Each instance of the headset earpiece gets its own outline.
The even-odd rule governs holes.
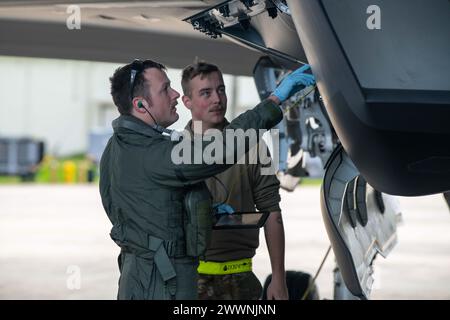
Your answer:
[[[144,108],[142,101],[139,101],[137,105],[139,109],[140,107],[140,109],[143,108]]]

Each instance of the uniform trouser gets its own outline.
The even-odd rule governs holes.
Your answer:
[[[246,272],[223,275],[211,275],[199,274],[198,285],[198,297],[202,300],[255,300],[260,299],[262,292],[262,285],[254,273],[250,271],[251,272]]]
[[[198,260],[190,257],[177,258],[171,259],[173,265],[176,273],[176,295],[172,297],[166,284],[163,280],[154,260],[141,258],[131,253],[122,252],[120,260],[121,270],[119,282],[118,300],[162,300],[177,299],[190,300],[197,299],[197,274]]]

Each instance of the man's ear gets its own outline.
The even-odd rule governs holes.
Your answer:
[[[146,100],[136,97],[132,99],[133,110],[134,110],[138,113],[146,113],[146,109],[145,108],[149,109],[149,105]],[[140,105],[142,106],[144,107],[140,107]]]
[[[183,103],[190,111],[192,107],[192,102],[190,97],[186,95],[183,95],[182,98]]]

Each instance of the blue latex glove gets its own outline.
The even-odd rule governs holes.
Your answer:
[[[235,211],[231,206],[225,203],[220,203],[222,204],[217,204],[213,205],[214,213],[217,214],[233,214]]]
[[[314,75],[307,74],[303,73],[310,68],[310,65],[306,64],[296,70],[285,77],[272,94],[275,96],[282,102],[286,100],[293,94],[299,90],[307,86],[314,85],[315,81]]]

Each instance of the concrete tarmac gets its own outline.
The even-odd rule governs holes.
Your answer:
[[[103,210],[97,185],[75,185],[71,186],[49,185],[0,185],[0,299],[116,299],[118,275],[117,260],[119,250],[109,237],[111,225]],[[450,299],[450,214],[441,194],[432,196],[400,199],[403,210],[403,224],[398,227],[398,244],[386,259],[379,257],[375,263],[375,281],[371,299]],[[286,269],[307,272],[314,275],[328,247],[329,243],[321,217],[319,201],[319,187],[301,186],[291,193],[282,191],[282,206],[286,237]],[[320,298],[333,299],[333,276],[334,258],[331,253],[317,279]],[[261,243],[253,262],[256,275],[263,283],[271,269],[263,231],[259,237]]]

